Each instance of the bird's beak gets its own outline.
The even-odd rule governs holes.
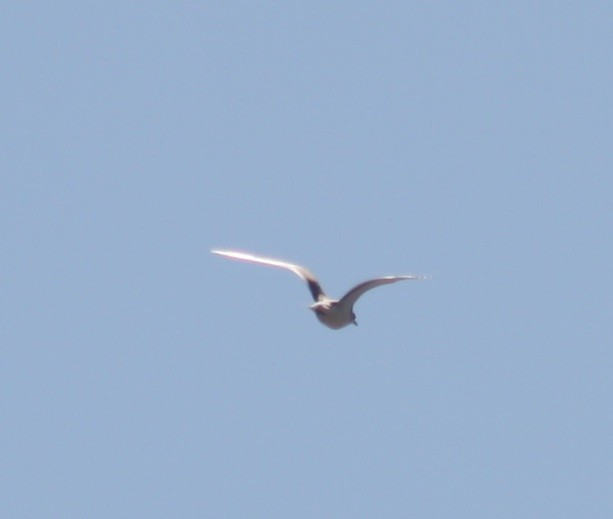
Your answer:
[[[358,326],[358,324],[356,320],[353,320],[352,323],[357,326]]]

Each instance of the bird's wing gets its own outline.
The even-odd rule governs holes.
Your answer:
[[[359,297],[369,290],[379,286],[394,283],[399,281],[425,279],[425,276],[413,275],[408,275],[406,276],[390,276],[378,278],[366,281],[357,285],[347,292],[340,300],[340,304],[345,305],[351,309]]]
[[[319,301],[322,297],[326,297],[319,283],[313,274],[307,269],[301,266],[277,259],[258,256],[248,253],[236,251],[215,249],[211,251],[212,253],[229,258],[244,261],[258,263],[270,266],[282,268],[289,270],[297,275],[306,282],[314,300]]]

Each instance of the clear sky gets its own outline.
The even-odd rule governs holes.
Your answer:
[[[613,275],[613,35],[611,2],[407,2],[60,2],[8,2],[1,8],[0,263],[0,499],[3,517],[12,518],[401,518],[604,518],[613,517]],[[311,268],[334,297],[369,276],[428,273],[432,279],[377,288],[355,305],[359,326],[333,331],[321,326],[307,307],[311,299],[303,283],[291,273],[212,256],[211,247],[235,248],[296,261]]]

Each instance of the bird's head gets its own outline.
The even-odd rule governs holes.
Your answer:
[[[330,303],[326,301],[319,301],[309,306],[309,308],[317,314],[325,314],[330,308]]]

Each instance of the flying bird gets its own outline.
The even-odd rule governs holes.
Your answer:
[[[353,307],[358,298],[367,291],[379,286],[406,280],[414,280],[425,279],[425,276],[413,275],[380,277],[363,282],[350,289],[339,301],[327,296],[315,276],[305,267],[277,259],[258,256],[249,253],[229,250],[212,249],[211,253],[232,259],[256,263],[289,270],[305,281],[315,302],[309,308],[315,312],[316,316],[321,323],[332,329],[339,329],[351,324],[357,325],[356,318]]]

